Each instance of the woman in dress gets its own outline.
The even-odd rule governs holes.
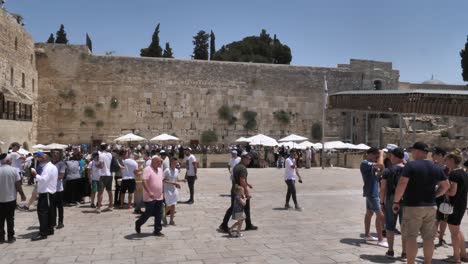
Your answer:
[[[179,180],[178,177],[179,173],[179,169],[177,168],[178,160],[175,156],[170,159],[170,167],[164,171],[164,194],[166,206],[166,215],[170,215],[170,220],[169,225],[175,225],[174,218],[175,209],[178,199],[178,189],[180,189],[180,184],[177,182],[184,182],[187,180]]]
[[[466,249],[464,236],[460,229],[461,222],[466,210],[467,206],[468,180],[468,175],[461,166],[462,158],[461,154],[458,152],[454,152],[449,154],[445,157],[446,165],[450,170],[449,174],[450,188],[446,194],[450,199],[450,203],[453,207],[453,213],[449,215],[447,221],[451,235],[453,251],[453,257],[446,259],[447,262],[456,263],[467,262],[468,260]]]

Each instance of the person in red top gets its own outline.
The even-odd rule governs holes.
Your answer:
[[[143,190],[143,198],[145,205],[145,211],[135,223],[135,229],[138,234],[142,233],[141,232],[141,227],[151,216],[155,216],[154,230],[153,235],[163,237],[161,220],[162,220],[163,200],[163,172],[161,167],[162,163],[162,159],[158,156],[153,156],[151,161],[151,165],[145,168],[143,172],[142,180]]]

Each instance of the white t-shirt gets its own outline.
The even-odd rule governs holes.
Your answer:
[[[73,180],[81,178],[79,161],[73,160],[68,160],[70,161],[66,161],[66,171],[67,173],[66,178],[67,182],[69,180]]]
[[[36,175],[37,187],[37,192],[40,193],[50,193],[52,194],[56,192],[58,175],[58,171],[55,165],[50,162],[48,162],[48,163],[44,165],[42,172],[40,175]]]
[[[163,175],[163,179],[172,182],[177,182],[179,173],[179,170],[177,169],[172,170],[171,168],[167,168],[164,172]],[[167,192],[174,192],[176,188],[174,185],[166,183],[164,183],[164,191]]]
[[[58,174],[62,174],[61,173],[65,174],[66,170],[66,165],[64,161],[62,160],[61,160],[54,164],[57,168],[58,172]],[[57,190],[55,191],[59,192],[64,191],[63,184],[63,179],[57,179]]]
[[[11,166],[5,164],[0,166],[0,202],[3,203],[14,201],[16,200],[17,194],[16,186],[16,182],[21,180],[21,178],[17,170]]]
[[[195,169],[193,163],[196,162],[196,158],[192,153],[190,156],[186,158],[186,162],[187,176],[195,176]]]
[[[293,168],[290,167],[294,165],[294,159],[293,159],[290,157],[286,159],[285,168],[285,180],[295,180],[296,178],[296,170],[297,169]]]
[[[110,169],[112,158],[112,154],[108,152],[99,152],[99,161],[105,163],[102,165],[104,165],[102,169],[100,171],[100,176],[112,176]]]
[[[99,181],[100,177],[100,168],[98,168],[100,162],[99,161],[97,162],[93,160],[88,165],[88,169],[91,169],[91,180],[94,181]]]
[[[312,155],[312,151],[309,149],[310,150],[306,150],[306,157],[307,159],[311,159]]]
[[[134,179],[135,177],[134,171],[138,169],[138,165],[136,161],[132,159],[126,159],[123,161],[125,168],[124,167],[123,172],[122,179],[125,180],[130,179]]]
[[[22,160],[20,159],[21,155],[19,153],[15,152],[12,152],[9,154],[11,158],[11,166],[15,168],[19,172],[23,172]]]
[[[230,173],[231,175],[230,178],[232,182],[232,176],[234,167],[241,161],[241,158],[240,157],[232,158],[231,156],[229,163],[230,169]]]

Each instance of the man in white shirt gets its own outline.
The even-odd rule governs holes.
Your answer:
[[[168,156],[168,154],[165,150],[161,150],[159,154],[160,154],[162,160],[163,160],[162,164],[162,168],[163,172],[170,167],[170,160]]]
[[[18,152],[20,148],[20,144],[17,142],[15,142],[11,144],[11,151],[10,155],[11,159],[11,164],[13,168],[17,169],[17,170],[21,177],[23,177],[24,170],[23,167],[23,163],[26,158],[22,155],[18,153]]]
[[[0,170],[0,244],[5,242],[5,236],[4,225],[6,220],[7,226],[8,238],[7,242],[12,243],[16,241],[14,229],[14,219],[16,204],[16,200],[17,192],[20,193],[22,202],[26,200],[26,197],[22,189],[21,182],[21,178],[19,174],[16,169],[10,166],[11,162],[11,156],[5,153],[0,155],[0,161],[1,165]]]
[[[188,204],[193,204],[194,202],[194,186],[195,182],[197,179],[197,161],[195,156],[191,153],[192,149],[190,148],[186,148],[184,152],[186,157],[185,159],[186,163],[186,174],[185,178],[187,181],[190,193],[190,199],[184,203]]]
[[[307,147],[305,152],[306,154],[306,167],[307,169],[311,168],[312,154],[312,150],[308,147]]]
[[[100,146],[101,151],[99,153],[99,159],[101,168],[100,171],[100,186],[98,195],[98,199],[96,211],[98,213],[102,212],[101,211],[102,202],[104,189],[108,192],[109,204],[107,211],[111,211],[113,207],[112,180],[112,175],[110,170],[112,159],[112,154],[107,151],[108,146],[106,143],[102,143]]]
[[[135,174],[136,174],[138,169],[138,165],[136,161],[134,159],[133,154],[126,153],[126,158],[123,162],[125,168],[123,169],[121,186],[120,203],[120,208],[124,208],[123,207],[125,195],[128,189],[128,208],[131,209],[132,207],[133,195],[135,191],[136,187]]]
[[[228,170],[230,174],[230,179],[232,183],[233,177],[233,173],[232,169],[242,160],[240,159],[242,158],[238,157],[238,154],[236,150],[232,150],[231,153],[231,157],[228,164]]]
[[[296,196],[296,190],[295,185],[296,177],[299,178],[299,182],[302,183],[302,180],[297,167],[296,162],[297,156],[298,158],[297,151],[293,148],[290,152],[290,156],[286,159],[285,166],[285,181],[287,185],[287,191],[286,198],[285,209],[289,209],[290,208],[289,203],[291,196],[292,196],[294,204],[295,204],[295,208],[297,211],[301,211],[302,209],[298,204]]]
[[[31,173],[35,176],[37,184],[37,191],[39,195],[37,209],[40,227],[39,230],[39,234],[31,239],[34,241],[47,239],[48,235],[54,235],[54,228],[53,224],[55,220],[55,207],[53,198],[55,193],[57,189],[58,171],[55,165],[50,162],[49,154],[38,152],[37,156],[39,161],[43,166],[41,174],[39,175],[34,171]]]

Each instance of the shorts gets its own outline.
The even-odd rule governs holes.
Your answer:
[[[132,194],[135,192],[136,187],[136,183],[135,179],[126,179],[121,181],[121,193],[126,193],[128,189],[128,191],[131,195]]]
[[[244,212],[241,212],[237,213],[233,213],[232,218],[234,220],[243,220],[245,219],[245,215]]]
[[[381,211],[380,202],[380,198],[378,197],[366,197],[366,209],[369,211],[377,212],[376,213]]]
[[[100,181],[94,180],[92,180],[91,185],[91,192],[95,193],[98,192],[99,192],[100,186]]]
[[[453,213],[450,215],[448,215],[447,222],[447,223],[451,225],[458,226],[460,225],[466,210],[464,205],[464,207],[460,208],[454,208]]]
[[[101,192],[105,189],[107,191],[112,191],[112,184],[113,178],[110,176],[101,176],[100,179],[100,186],[99,191]]]
[[[426,207],[411,207],[403,206],[403,217],[401,230],[403,238],[417,238],[420,233],[423,240],[434,240],[437,231],[436,226],[436,206]]]
[[[385,213],[385,226],[386,230],[394,232],[396,231],[397,217],[401,226],[402,220],[402,215],[403,213],[401,207],[397,214],[394,213],[392,208],[393,202],[393,197],[393,196],[386,200]]]

